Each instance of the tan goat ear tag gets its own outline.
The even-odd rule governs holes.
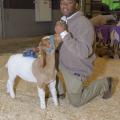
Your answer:
[[[43,57],[42,56],[39,52],[38,57],[39,58]]]
[[[48,42],[46,46],[48,48],[52,47],[51,46],[50,42]]]

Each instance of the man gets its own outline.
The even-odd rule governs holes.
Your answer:
[[[77,0],[60,0],[60,7],[61,11],[64,16],[60,18],[66,22],[68,26],[68,30],[65,30],[63,26],[61,25],[60,21],[57,21],[55,28],[55,32],[60,35],[61,38],[63,43],[60,49],[60,54],[59,59],[60,65],[60,69],[63,75],[65,81],[66,89],[69,100],[72,105],[76,106],[80,106],[86,103],[95,97],[99,95],[100,95],[104,98],[109,98],[111,95],[111,82],[112,82],[111,78],[107,78],[99,80],[97,80],[93,83],[87,87],[84,87],[83,82],[91,75],[93,68],[93,63],[95,59],[95,55],[94,55],[92,47],[94,39],[94,30],[92,25],[89,20],[85,17],[83,15],[80,11],[77,10],[78,4]]]

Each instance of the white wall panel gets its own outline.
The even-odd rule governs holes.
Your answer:
[[[35,20],[36,22],[45,21],[51,21],[52,19],[52,11],[51,4],[51,0],[35,0]]]
[[[2,38],[2,0],[0,0],[0,38]]]

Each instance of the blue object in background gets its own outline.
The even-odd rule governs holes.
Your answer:
[[[27,50],[23,51],[23,56],[26,57],[30,57],[37,58],[38,56],[36,52],[32,49],[25,49]],[[54,40],[54,35],[50,35],[50,43],[51,47],[46,50],[48,51],[46,52],[51,53],[51,51],[55,49]]]
[[[27,50],[23,51],[23,56],[26,57],[30,57],[37,58],[37,56],[36,52],[31,49],[25,49]]]
[[[54,40],[54,35],[50,35],[50,43],[51,47],[46,50],[48,51],[46,52],[51,53],[51,51],[55,49]]]

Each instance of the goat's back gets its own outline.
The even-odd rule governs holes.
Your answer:
[[[36,82],[36,80],[32,72],[32,64],[35,59],[36,58],[29,57],[25,57],[21,54],[17,54],[10,56],[10,57],[6,65],[7,69],[8,67],[8,72],[9,74],[13,74],[20,77],[24,80],[32,82]]]

